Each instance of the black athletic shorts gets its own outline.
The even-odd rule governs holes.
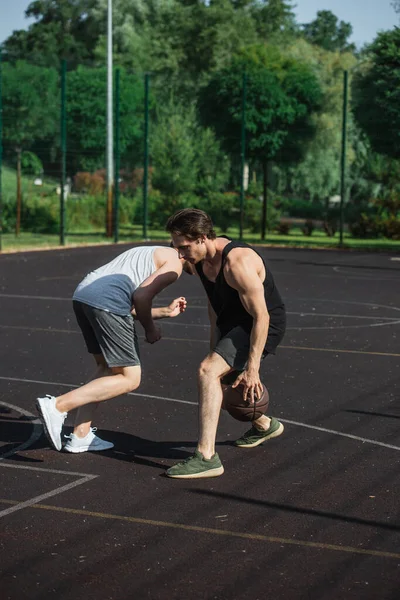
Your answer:
[[[106,362],[109,367],[117,367],[140,366],[140,361],[139,344],[134,322],[132,315],[122,316],[116,315],[107,311],[95,308],[79,301],[73,300],[73,307],[78,324],[82,332],[89,353],[94,354],[102,354]]]
[[[224,385],[229,385],[233,383],[241,372],[245,370],[247,364],[250,348],[250,334],[238,325],[227,333],[223,337],[217,328],[217,342],[213,351],[221,356],[233,370],[223,377],[221,381]],[[262,354],[262,360],[269,354],[265,348]]]

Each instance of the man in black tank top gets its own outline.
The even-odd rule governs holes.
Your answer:
[[[183,209],[168,219],[166,228],[171,234],[172,244],[177,250],[184,264],[184,270],[200,277],[208,297],[208,307],[211,326],[210,352],[199,367],[199,441],[194,456],[170,468],[166,473],[169,477],[182,478],[215,477],[222,474],[224,470],[215,448],[215,441],[219,416],[223,401],[223,386],[232,384],[234,388],[242,384],[244,398],[251,402],[263,392],[259,374],[261,360],[269,354],[274,354],[285,333],[286,321],[285,307],[271,273],[260,255],[247,244],[216,236],[211,219],[206,213],[197,209]],[[252,423],[252,428],[234,443],[240,447],[254,447],[283,433],[283,425],[274,418],[264,415]]]

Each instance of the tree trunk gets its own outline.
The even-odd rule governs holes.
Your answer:
[[[262,211],[261,234],[261,239],[264,240],[265,238],[267,227],[267,216],[268,194],[268,161],[264,159],[263,166],[263,206]]]
[[[17,184],[16,207],[16,224],[15,233],[17,237],[20,233],[21,211],[22,200],[21,183],[21,150],[19,147],[17,150]]]

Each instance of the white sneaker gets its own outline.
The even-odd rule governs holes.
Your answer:
[[[63,436],[69,440],[64,447],[64,451],[65,450],[72,453],[80,453],[88,451],[101,451],[108,450],[114,447],[113,443],[103,440],[94,434],[98,429],[95,427],[90,429],[89,433],[85,437],[81,438],[72,433],[68,436]]]
[[[52,446],[57,450],[60,451],[62,447],[61,433],[64,422],[67,416],[67,412],[60,412],[56,407],[56,397],[47,394],[46,397],[36,399],[36,406],[44,428],[45,433]]]

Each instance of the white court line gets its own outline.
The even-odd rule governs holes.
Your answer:
[[[48,492],[19,503],[9,508],[0,511],[0,518],[38,503],[50,497],[60,494],[73,488],[88,482],[98,477],[97,475],[51,469],[21,465],[12,465],[1,461],[0,467],[25,470],[36,471],[44,473],[50,473],[76,477],[79,477],[79,479],[63,486],[56,488]],[[33,431],[29,439],[10,451],[0,456],[0,461],[10,457],[21,451],[26,449],[32,445],[42,434],[42,426],[38,427],[40,421],[38,418],[32,421]],[[14,405],[0,401],[0,405],[10,408],[28,417],[35,417],[32,413]]]
[[[88,482],[98,477],[97,475],[87,475],[75,481],[35,497],[23,502],[19,503],[16,505],[0,511],[0,518],[28,507],[37,504],[46,499],[60,494],[73,488]],[[2,467],[19,468],[28,470],[32,468],[26,467],[11,465],[7,465],[3,464]],[[36,469],[46,473],[55,471],[43,469]],[[59,471],[58,473],[65,475],[69,475],[71,473]]]
[[[286,423],[335,435],[348,438],[357,441],[391,449],[400,451],[400,447],[384,443],[379,441],[361,437],[334,430],[324,428],[300,422],[279,418],[282,422]],[[31,380],[29,379],[0,377],[0,380],[9,380],[30,383],[60,386],[71,388],[75,388],[80,387],[76,385],[57,382]],[[198,403],[160,396],[135,393],[131,393],[127,394],[130,395],[166,401],[180,403],[197,406]]]
[[[33,430],[28,440],[12,450],[4,454],[0,455],[0,461],[1,461],[15,454],[16,452],[24,450],[32,445],[41,437],[43,429],[39,419],[37,416],[31,423],[33,427]],[[0,400],[0,405],[11,409],[22,414],[27,417],[33,417],[35,416],[31,413],[14,405],[1,401]]]
[[[72,302],[72,298],[55,297],[49,296],[37,296],[29,295],[7,294],[0,294],[1,299],[2,298],[20,299],[39,300],[46,300],[61,301],[65,301]]]

